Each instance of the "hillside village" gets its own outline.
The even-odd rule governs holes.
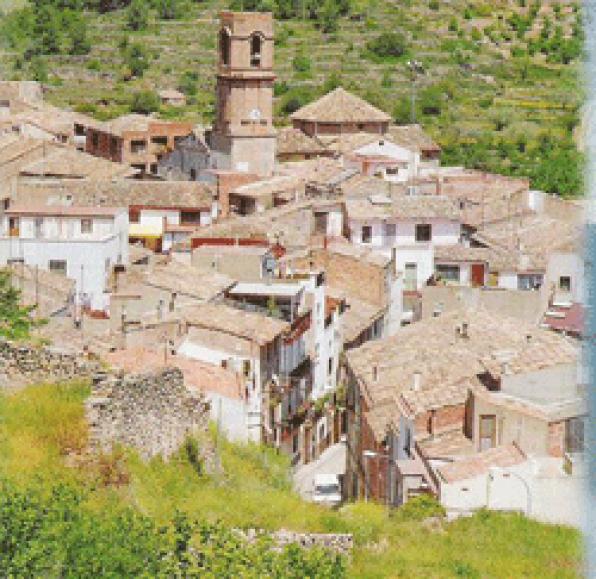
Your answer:
[[[586,297],[582,243],[585,203],[532,189],[528,180],[443,165],[440,146],[418,125],[398,125],[384,112],[340,86],[291,114],[291,127],[274,127],[274,23],[270,13],[222,12],[217,30],[216,117],[210,128],[132,113],[107,122],[48,105],[39,82],[0,82],[0,261],[35,316],[48,321],[34,332],[56,352],[99,362],[119,376],[180,370],[186,390],[199,397],[219,431],[232,441],[262,443],[285,453],[307,481],[300,490],[307,498],[313,473],[341,475],[343,499],[375,501],[398,509],[418,495],[433,494],[453,519],[483,508],[519,511],[536,520],[581,527],[579,497],[583,483],[587,379],[581,363]],[[22,369],[0,357],[5,383],[17,382]],[[185,96],[171,89],[160,96],[173,106]],[[114,426],[113,443],[121,441]]]

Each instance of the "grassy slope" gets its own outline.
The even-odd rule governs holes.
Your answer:
[[[533,65],[528,79],[521,78],[522,58],[509,58],[509,49],[519,41],[500,39],[498,45],[485,37],[477,48],[471,40],[472,28],[481,30],[490,25],[508,31],[505,20],[512,12],[521,10],[517,1],[495,0],[488,4],[479,0],[455,0],[439,3],[439,10],[430,10],[428,1],[359,0],[354,11],[365,16],[359,21],[341,20],[338,32],[326,36],[309,21],[277,22],[277,36],[287,38],[276,49],[276,73],[292,87],[305,87],[317,90],[332,74],[340,76],[344,84],[392,113],[398,97],[410,95],[410,86],[404,61],[376,62],[361,58],[366,42],[384,31],[403,31],[408,37],[412,55],[425,64],[428,74],[419,81],[420,88],[444,81],[455,93],[439,117],[425,117],[425,122],[439,139],[472,137],[475,132],[494,128],[493,117],[505,116],[521,131],[531,134],[542,128],[563,129],[559,122],[566,108],[574,108],[580,101],[582,92],[578,90],[578,66],[547,65],[539,54],[530,60]],[[185,70],[200,73],[198,101],[182,113],[190,117],[208,119],[212,111],[214,80],[216,21],[217,12],[228,4],[225,0],[206,0],[192,5],[186,20],[153,22],[149,30],[133,34],[125,31],[123,12],[90,16],[92,53],[83,57],[60,56],[49,58],[52,88],[48,99],[63,106],[99,105],[98,111],[105,116],[125,111],[131,93],[143,87],[175,87]],[[150,69],[143,79],[127,82],[122,81],[122,62],[116,46],[125,34],[153,50],[155,58]],[[546,16],[569,31],[574,16],[564,13],[557,21],[547,1],[536,21],[537,32]],[[312,72],[299,74],[292,67],[293,56],[304,52],[312,61]],[[489,16],[464,19],[464,7],[476,5],[490,8]],[[466,70],[457,63],[454,55],[457,50],[470,58],[474,70]],[[465,33],[463,39],[448,30],[448,22],[454,18]],[[10,54],[1,61],[3,76],[13,75]],[[492,76],[495,82],[480,79],[477,74]],[[174,116],[177,111],[165,111]]]
[[[47,488],[61,480],[87,488],[90,494],[88,506],[107,516],[128,502],[161,522],[171,517],[177,508],[201,518],[243,527],[286,528],[299,530],[353,532],[357,544],[349,573],[355,577],[578,577],[581,543],[578,533],[568,528],[543,525],[529,521],[520,516],[485,513],[433,529],[416,519],[416,514],[402,510],[391,516],[381,506],[369,504],[350,505],[338,512],[332,512],[301,501],[290,489],[287,461],[269,450],[253,446],[219,445],[224,474],[217,477],[199,477],[183,455],[165,464],[158,460],[146,465],[130,453],[115,469],[129,477],[129,483],[112,488],[104,486],[105,472],[88,463],[83,467],[63,468],[65,450],[84,448],[86,436],[82,403],[88,392],[87,384],[75,383],[70,385],[33,387],[14,395],[0,397],[0,478],[7,478],[21,485],[40,484]]]

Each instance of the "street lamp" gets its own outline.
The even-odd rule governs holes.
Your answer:
[[[526,516],[530,518],[532,509],[531,490],[528,481],[517,473],[499,467],[493,466],[489,468],[489,472],[487,482],[487,508],[490,508],[489,500],[490,482],[494,480],[496,474],[501,473],[505,476],[512,476],[522,483],[526,491],[527,503]]]

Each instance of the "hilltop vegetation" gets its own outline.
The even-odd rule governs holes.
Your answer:
[[[84,381],[57,385],[38,385],[0,398],[0,567],[11,576],[155,576],[280,577],[522,577],[579,577],[581,542],[578,532],[564,527],[541,525],[520,516],[482,512],[473,517],[452,523],[442,522],[440,506],[425,497],[389,514],[382,505],[354,504],[335,512],[303,502],[290,488],[288,460],[269,449],[253,445],[243,446],[219,441],[219,466],[212,475],[202,474],[194,460],[190,444],[168,463],[156,459],[146,465],[132,452],[123,449],[95,458],[86,453],[87,431],[82,404],[90,389]],[[304,552],[294,547],[275,553],[265,539],[247,548],[230,529],[234,527],[353,533],[356,545],[351,562],[316,551]]]
[[[276,15],[276,110],[278,123],[285,123],[289,113],[341,83],[391,114],[397,122],[420,121],[443,146],[445,162],[509,174],[531,176],[533,186],[566,195],[579,195],[582,190],[582,160],[572,138],[584,96],[580,76],[583,35],[579,0],[453,0],[445,3],[432,0],[325,0],[33,0],[30,7],[10,12],[4,19],[3,35],[6,51],[0,60],[0,69],[5,78],[37,78],[50,84],[49,101],[106,119],[130,111],[138,92],[177,87],[188,95],[188,106],[182,109],[162,107],[158,113],[165,118],[184,117],[208,124],[213,117],[217,15],[222,8],[272,9]],[[406,61],[419,60],[425,72],[413,80]],[[160,108],[154,99],[151,108]]]

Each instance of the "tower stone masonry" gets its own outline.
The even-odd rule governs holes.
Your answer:
[[[216,118],[210,140],[213,157],[217,168],[256,174],[260,176],[269,176],[273,174],[275,159],[276,133],[273,124],[273,88],[275,77],[273,70],[274,36],[273,29],[273,18],[271,13],[250,13],[222,12],[220,16],[220,27],[218,35],[218,64]]]

